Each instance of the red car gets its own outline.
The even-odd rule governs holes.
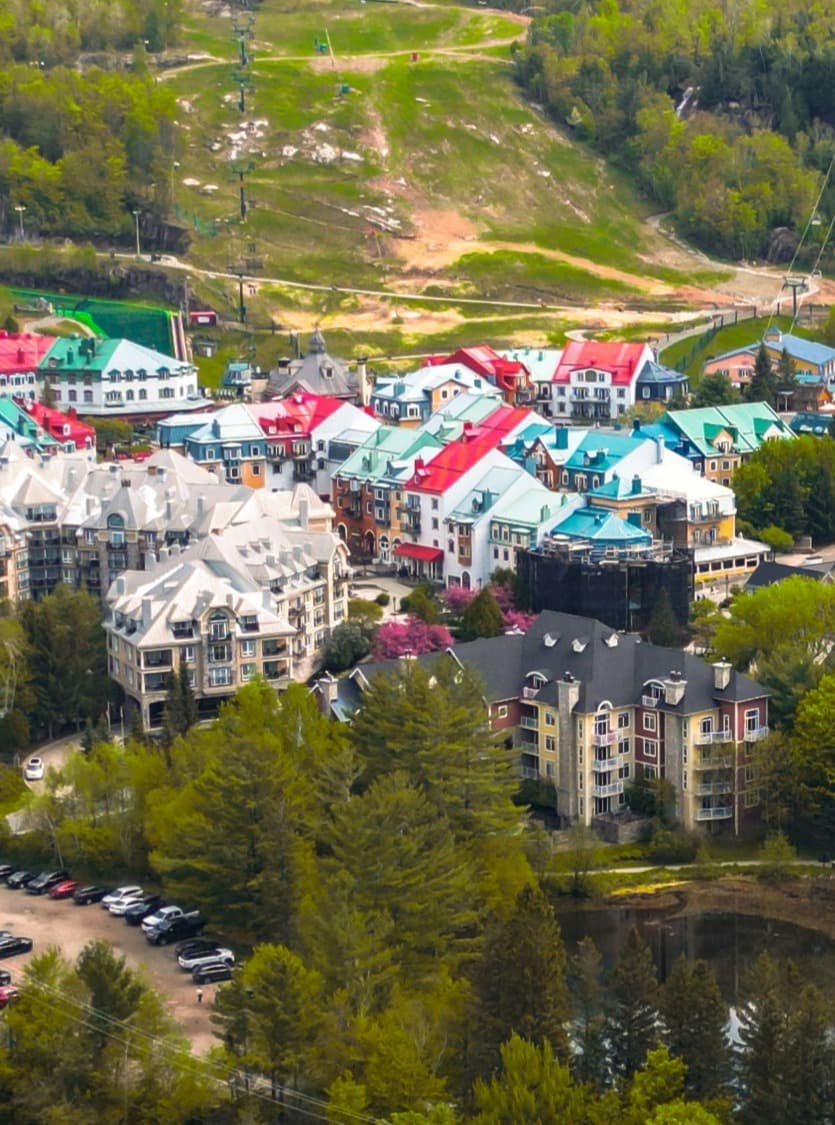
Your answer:
[[[57,899],[63,899],[71,897],[78,888],[79,882],[72,880],[65,880],[50,889],[48,893],[50,898]]]
[[[11,985],[7,985],[5,986],[0,986],[0,1009],[4,1008],[16,999],[17,999],[20,994],[19,989]]]

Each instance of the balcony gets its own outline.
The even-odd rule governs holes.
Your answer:
[[[271,682],[289,678],[289,660],[264,661],[263,670],[264,677]]]
[[[594,732],[591,739],[593,747],[604,747],[616,744],[618,737],[618,732],[613,730],[602,732]]]
[[[749,742],[755,742],[760,741],[767,737],[769,733],[769,727],[757,727],[755,728],[747,728],[744,733],[744,741]]]
[[[641,706],[649,708],[653,708],[657,707],[661,698],[653,695],[641,695]]]
[[[539,776],[539,770],[526,766],[522,766],[518,768],[520,776],[524,779],[537,780]]]
[[[265,657],[285,656],[288,650],[287,641],[265,640],[262,644],[262,655]]]
[[[622,794],[624,790],[624,781],[617,781],[604,785],[594,785],[592,789],[593,796],[600,798]]]
[[[694,763],[694,768],[698,770],[713,769],[722,769],[731,768],[734,764],[732,756],[717,757],[700,755]]]
[[[699,821],[728,820],[733,817],[733,806],[720,806],[722,807],[702,808],[696,810],[695,819]]]
[[[618,767],[619,762],[617,757],[601,758],[597,757],[592,760],[592,769],[596,772],[607,772]]]
[[[696,746],[711,745],[713,742],[713,737],[716,732],[710,731],[700,731],[696,733],[694,740]]]
[[[167,691],[171,680],[170,674],[166,673],[155,673],[145,675],[144,680],[144,691],[147,693]]]
[[[529,730],[538,731],[539,727],[538,719],[526,716],[522,716],[520,719],[520,726]]]
[[[715,744],[728,743],[733,741],[733,732],[729,729],[724,729],[712,732],[712,742]]]
[[[535,699],[538,695],[540,688],[538,687],[534,688],[532,687],[524,686],[522,689],[522,699]]]
[[[733,785],[729,782],[719,781],[721,782],[714,782],[701,784],[694,787],[695,794],[700,797],[718,795],[726,795],[733,792]]]
[[[148,669],[169,668],[172,666],[172,659],[171,650],[146,651],[143,656],[143,667]]]

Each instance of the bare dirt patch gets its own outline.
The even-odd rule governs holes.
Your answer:
[[[95,939],[107,940],[134,968],[141,968],[154,988],[162,995],[172,1015],[191,1042],[196,1054],[205,1054],[215,1043],[210,1024],[210,1008],[216,985],[204,986],[203,1004],[198,1006],[196,990],[190,975],[180,970],[172,947],[159,948],[148,945],[139,927],[128,926],[122,918],[112,916],[97,904],[79,908],[71,901],[55,901],[46,896],[27,895],[24,890],[11,890],[0,882],[0,928],[34,939],[33,953],[5,960],[2,964],[11,971],[14,984],[22,980],[22,969],[30,958],[51,945],[57,946],[66,959],[74,961],[88,942]]]

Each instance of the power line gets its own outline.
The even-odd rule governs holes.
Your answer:
[[[176,1052],[178,1057],[168,1062],[191,1074],[200,1076],[229,1088],[230,1077],[215,1065],[195,1058],[189,1054],[184,1057],[177,1043],[134,1026],[78,998],[74,997],[43,981],[31,979],[26,980],[26,985],[88,1015],[96,1018],[97,1024],[65,1010],[63,1014],[68,1018],[129,1050],[131,1044],[136,1046],[140,1040],[160,1051]],[[286,1098],[295,1100],[326,1111],[332,1111],[334,1107],[323,1100],[277,1083],[275,1087]],[[370,1125],[375,1125],[380,1120],[347,1108],[339,1110],[343,1117]],[[289,1106],[296,1112],[315,1120],[330,1121],[331,1117],[323,1116],[302,1104]],[[256,1089],[250,1089],[249,1094],[272,1105],[278,1104],[274,1098]],[[122,1038],[120,1032],[127,1037]]]

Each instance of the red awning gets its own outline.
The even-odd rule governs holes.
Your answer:
[[[394,554],[403,557],[426,562],[437,562],[442,560],[443,556],[443,550],[438,548],[433,548],[417,544],[405,543],[394,546]]]

